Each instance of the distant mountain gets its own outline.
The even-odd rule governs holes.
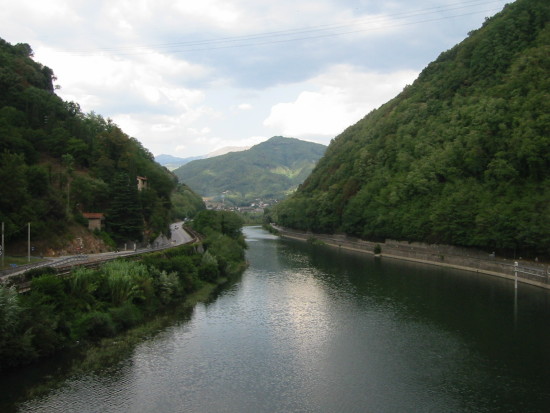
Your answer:
[[[294,190],[309,175],[317,161],[324,154],[326,147],[323,145],[299,140],[294,138],[274,137],[245,151],[234,152],[211,158],[192,161],[173,171],[176,176],[196,192],[205,197],[219,197],[223,193],[226,200],[239,204],[245,204],[257,198],[267,198],[282,199]]]
[[[251,147],[224,147],[217,150],[211,152],[205,155],[200,156],[188,157],[184,158],[172,156],[173,155],[163,154],[159,155],[154,158],[156,162],[163,166],[165,166],[168,170],[172,171],[192,161],[201,159],[210,158],[217,156],[223,155],[232,152],[237,152],[246,150]]]
[[[466,246],[496,250],[511,256],[550,257],[550,2],[546,0],[517,0],[489,19],[462,42],[441,55],[424,69],[416,81],[399,95],[368,115],[334,139],[312,173],[293,196],[277,205],[272,217],[281,225],[323,233],[338,232],[373,240],[394,239]]]
[[[199,159],[202,159],[206,156],[200,156],[183,158],[177,157],[170,155],[165,154],[161,154],[154,158],[156,162],[165,167],[169,170],[173,170],[191,161]]]

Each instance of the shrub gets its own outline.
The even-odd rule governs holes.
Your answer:
[[[199,276],[202,280],[210,282],[214,282],[219,276],[218,260],[207,250],[203,255],[200,266],[199,271]]]
[[[112,337],[115,333],[115,325],[110,315],[110,314],[98,311],[93,311],[82,315],[75,323],[74,333],[75,339],[85,339],[94,341],[104,337]]]
[[[131,303],[127,302],[119,307],[111,308],[109,312],[114,323],[118,330],[125,330],[139,324],[143,319],[143,315],[137,306]]]

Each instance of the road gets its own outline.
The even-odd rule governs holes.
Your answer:
[[[182,227],[183,222],[178,222],[170,225],[171,235],[170,240],[164,236],[159,237],[147,248],[139,248],[134,250],[132,245],[128,245],[128,249],[119,251],[84,255],[64,256],[52,258],[47,258],[47,261],[38,264],[21,266],[13,269],[0,271],[0,279],[24,273],[30,269],[48,266],[53,267],[62,267],[72,265],[76,265],[101,261],[106,261],[121,257],[128,256],[154,250],[168,248],[192,242],[196,239]]]
[[[183,229],[182,226],[183,222],[178,222],[180,223],[175,223],[170,225],[171,233],[171,241],[173,245],[179,245],[191,242],[195,238]]]

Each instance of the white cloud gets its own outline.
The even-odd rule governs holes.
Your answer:
[[[58,93],[63,99],[78,102],[84,112],[93,111],[118,123],[124,131],[140,140],[153,153],[179,153],[190,156],[208,153],[216,147],[252,145],[275,134],[325,142],[399,92],[429,61],[464,37],[468,31],[477,28],[488,13],[471,13],[486,8],[468,3],[455,12],[457,1],[446,0],[436,9],[429,0],[378,2],[347,0],[280,0],[271,2],[252,0],[100,0],[93,2],[86,0],[0,0],[0,35],[10,43],[28,42],[35,51],[35,60],[53,69],[62,88]],[[437,19],[455,13],[468,13],[473,16],[457,19]],[[434,22],[419,24],[432,16]],[[448,7],[448,13],[439,13]]]
[[[211,22],[215,25],[225,27],[233,25],[238,21],[240,14],[236,7],[230,2],[222,0],[203,0],[199,1],[193,1],[177,2],[174,7],[184,16],[196,21],[202,21]]]
[[[138,99],[132,102],[132,106],[141,105],[148,105],[173,104],[179,107],[185,107],[201,101],[204,97],[203,92],[185,86],[184,81],[194,80],[208,75],[210,69],[201,65],[193,64],[167,56],[156,53],[131,57],[115,57],[105,53],[100,55],[83,56],[65,55],[48,48],[40,48],[36,50],[37,59],[46,64],[51,61],[55,61],[58,67],[54,70],[62,87],[60,94],[64,97],[69,96],[78,98],[79,103],[86,92],[94,91],[98,94],[92,101],[96,105],[106,105],[114,96],[125,95],[129,98]]]
[[[192,110],[172,116],[157,114],[122,114],[113,116],[113,120],[117,124],[129,135],[137,137],[141,141],[146,143],[146,147],[154,154],[167,153],[171,153],[179,148],[185,147],[188,148],[192,147],[194,143],[217,143],[217,141],[209,141],[210,128],[205,127],[198,129],[192,126],[201,121],[208,121],[211,116],[211,111],[208,107],[202,106],[198,106]]]
[[[364,72],[350,65],[337,65],[330,68],[327,72],[312,79],[305,85],[310,90],[303,90],[293,102],[279,103],[273,106],[269,117],[264,120],[264,125],[276,130],[286,136],[300,137],[316,135],[327,136],[335,136],[354,123],[371,111],[400,92],[406,84],[412,83],[419,73],[412,71],[398,71],[387,74]]]

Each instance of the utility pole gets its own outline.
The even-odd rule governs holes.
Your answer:
[[[0,249],[1,261],[1,266],[3,269],[4,265],[4,257],[5,253],[4,238],[4,222],[2,222],[1,231],[1,245]]]
[[[31,224],[29,221],[28,226],[28,261],[30,264],[30,254],[31,250],[30,243],[30,232]]]

